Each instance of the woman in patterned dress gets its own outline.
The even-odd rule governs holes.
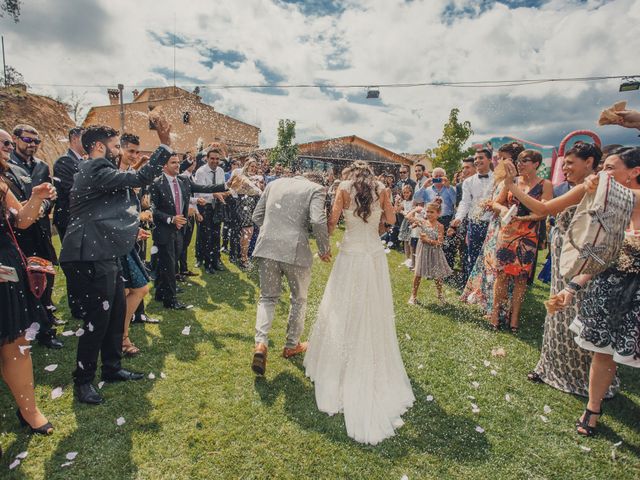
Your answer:
[[[577,315],[571,325],[571,330],[577,334],[575,341],[583,350],[594,353],[590,369],[589,398],[585,411],[576,424],[578,434],[588,436],[594,435],[597,421],[602,413],[602,402],[616,375],[617,363],[640,368],[640,200],[640,147],[616,149],[605,161],[603,169],[619,183],[635,192],[637,201],[616,263],[592,279],[593,275],[581,275],[574,277],[559,295],[564,303],[569,303],[577,292],[589,282],[584,295],[579,303]],[[596,181],[590,187],[595,189]]]
[[[517,333],[519,326],[519,316],[521,307],[527,287],[527,281],[531,274],[536,260],[539,238],[539,225],[546,216],[533,214],[512,195],[506,188],[502,192],[496,202],[507,209],[517,205],[517,214],[507,225],[502,225],[498,231],[496,246],[497,277],[494,286],[494,302],[490,321],[493,329],[498,331],[500,313],[508,295],[508,285],[513,281],[513,292],[510,296],[512,301],[510,323],[511,332]],[[537,176],[538,169],[542,163],[542,156],[538,151],[526,149],[517,156],[518,182],[518,187],[534,199],[547,201],[553,197],[553,189],[550,181],[542,179]]]
[[[528,374],[528,379],[539,383],[543,382],[563,392],[588,397],[589,371],[592,354],[578,347],[569,328],[576,315],[576,304],[581,302],[584,294],[581,290],[566,306],[564,310],[546,314],[540,358],[534,370]],[[507,175],[506,184],[515,197],[534,213],[542,215],[556,215],[556,230],[552,240],[552,270],[551,295],[556,295],[565,288],[566,282],[560,273],[560,256],[565,233],[576,210],[576,206],[585,194],[584,180],[593,173],[602,159],[602,153],[596,145],[587,143],[579,143],[566,153],[564,160],[564,171],[568,181],[577,185],[565,194],[545,203],[533,199],[511,182],[516,172],[514,165],[507,165]],[[619,382],[616,378],[606,394],[609,399],[617,392]]]
[[[492,200],[486,205],[494,210],[494,215],[489,225],[482,250],[472,270],[461,297],[462,302],[479,305],[485,313],[489,314],[493,311],[494,283],[497,276],[497,270],[498,262],[496,257],[498,236],[501,226],[501,219],[500,215],[506,213],[507,209],[496,201],[502,193],[504,185],[501,178],[496,178],[492,198]],[[524,146],[516,141],[502,146],[498,149],[498,164],[508,160],[515,161],[520,153],[524,150]],[[510,310],[509,300],[502,305],[503,313]]]

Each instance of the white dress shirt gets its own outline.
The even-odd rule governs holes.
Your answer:
[[[462,199],[459,205],[455,218],[461,221],[467,218],[473,222],[479,222],[490,221],[492,216],[492,212],[484,210],[484,206],[480,204],[485,200],[491,199],[493,187],[493,172],[490,171],[487,178],[479,178],[479,174],[475,174],[465,180],[462,185]]]
[[[225,183],[225,175],[224,170],[220,167],[218,167],[214,170],[212,170],[207,163],[196,170],[194,177],[194,182],[201,185],[219,185]],[[208,204],[215,203],[214,200],[213,194],[197,193],[196,192],[195,197],[204,198]]]

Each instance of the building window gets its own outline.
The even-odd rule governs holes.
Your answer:
[[[149,119],[149,129],[152,130],[156,130],[156,129],[155,125],[151,119]],[[148,105],[148,109],[149,113],[156,107],[153,105]]]
[[[183,123],[185,124],[189,124],[190,120],[190,112],[184,112],[183,115]]]

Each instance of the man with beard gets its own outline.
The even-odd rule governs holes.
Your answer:
[[[20,124],[13,128],[13,137],[15,148],[10,157],[9,161],[15,182],[19,187],[20,192],[16,196],[20,202],[26,202],[30,198],[32,189],[43,183],[51,183],[49,166],[43,161],[35,157],[41,141],[38,131],[32,125]],[[26,257],[37,256],[53,262],[57,261],[51,237],[51,229],[49,214],[53,206],[53,202],[45,200],[42,206],[39,219],[32,226],[25,230],[17,230],[16,235],[19,246]],[[40,300],[47,313],[47,320],[40,325],[40,329],[36,338],[40,344],[50,348],[58,349],[64,346],[56,337],[55,324],[62,324],[54,315],[55,308],[51,297],[54,283],[55,275],[47,275],[47,285]]]
[[[148,163],[138,171],[119,171],[116,162],[120,152],[119,133],[108,126],[94,125],[87,128],[82,136],[82,144],[90,159],[81,163],[71,191],[69,225],[63,241],[60,260],[70,294],[81,306],[86,313],[84,320],[84,333],[79,337],[76,368],[73,374],[75,396],[80,403],[99,404],[104,401],[93,385],[99,354],[102,359],[102,380],[109,382],[143,379],[145,375],[123,369],[121,365],[123,333],[126,308],[124,284],[120,259],[134,248],[139,229],[138,201],[130,190],[151,184],[173,153],[170,149],[170,126],[162,114],[157,112],[154,125],[162,145],[155,150]]]

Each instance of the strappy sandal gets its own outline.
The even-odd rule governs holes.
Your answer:
[[[122,353],[126,356],[129,357],[133,357],[139,354],[140,353],[140,349],[130,342],[128,335],[127,337],[123,337]]]
[[[532,382],[535,383],[543,383],[543,381],[540,375],[534,371],[532,371],[527,374],[527,379]]]
[[[20,423],[24,427],[28,427],[32,434],[47,435],[51,435],[54,429],[52,424],[49,422],[39,427],[35,428],[30,425],[26,420],[21,413],[19,407],[16,411],[16,415]]]
[[[594,412],[586,408],[582,417],[583,418],[576,421],[576,432],[580,435],[587,437],[595,436],[596,430],[596,426],[590,426],[589,423],[591,417],[595,415],[601,418],[602,414],[602,407],[600,412]]]

